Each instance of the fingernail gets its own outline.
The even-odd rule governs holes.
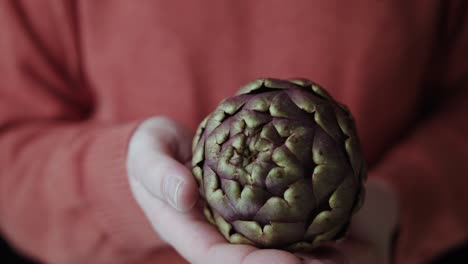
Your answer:
[[[176,209],[179,210],[179,192],[183,183],[184,182],[180,179],[176,177],[168,177],[165,185],[164,192],[167,200],[170,205]]]

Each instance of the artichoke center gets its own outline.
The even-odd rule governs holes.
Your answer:
[[[246,136],[245,144],[242,155],[243,157],[243,166],[245,167],[250,164],[256,161],[258,157],[259,152],[255,147],[257,140],[258,136],[256,135],[254,136],[248,137]]]

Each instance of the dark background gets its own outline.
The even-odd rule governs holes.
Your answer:
[[[468,241],[460,246],[451,250],[445,254],[437,258],[433,261],[427,264],[468,264]],[[0,263],[5,264],[37,264],[37,263],[25,258],[21,257],[16,253],[12,249],[5,241],[0,238]]]

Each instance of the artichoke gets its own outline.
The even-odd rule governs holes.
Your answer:
[[[362,205],[364,194],[363,182],[366,176],[365,162],[362,156],[353,118],[347,108],[337,102],[320,86],[306,79],[277,80],[273,79],[258,79],[241,88],[235,96],[222,101],[215,111],[205,118],[199,126],[193,142],[192,172],[198,183],[201,196],[205,201],[204,213],[209,222],[215,225],[225,238],[232,243],[250,244],[262,248],[278,248],[290,251],[307,251],[326,241],[336,240],[344,236],[352,216]]]

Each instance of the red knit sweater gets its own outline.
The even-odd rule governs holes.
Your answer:
[[[401,231],[397,244],[397,263],[419,263],[468,237],[468,191],[468,37],[467,5],[465,1],[371,1],[218,1],[79,1],[61,0],[27,1],[0,1],[0,227],[2,235],[21,251],[45,262],[56,263],[136,263],[141,259],[151,260],[155,263],[174,263],[182,260],[157,237],[132,197],[127,181],[125,163],[128,139],[141,119],[156,115],[166,115],[194,129],[201,120],[222,98],[232,95],[240,85],[259,77],[306,77],[322,84],[339,101],[349,106],[357,121],[359,133],[370,168],[370,177],[382,177],[394,185],[401,201]]]

